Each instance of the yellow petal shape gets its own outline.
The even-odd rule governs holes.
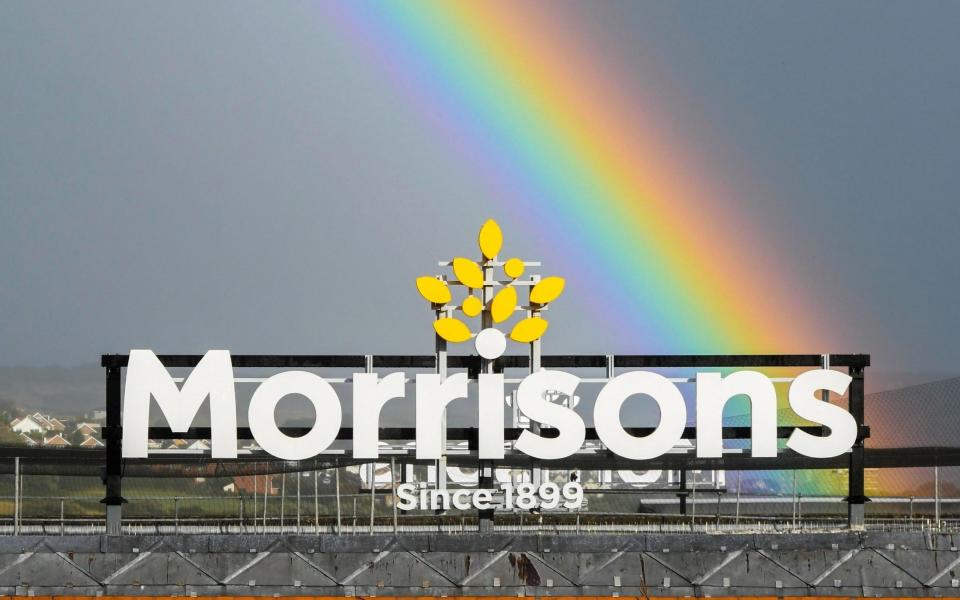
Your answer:
[[[463,300],[461,309],[468,317],[476,317],[482,312],[483,304],[480,299],[474,296],[469,296]]]
[[[484,257],[488,259],[493,259],[499,252],[502,246],[503,240],[502,232],[498,224],[494,220],[490,219],[484,223],[479,232],[478,241],[480,249]]]
[[[451,293],[447,285],[444,281],[428,276],[423,276],[416,279],[416,285],[419,292],[424,298],[433,303],[438,304],[445,304],[451,300]]]
[[[549,323],[544,319],[537,317],[524,319],[516,324],[510,334],[510,338],[514,341],[522,343],[528,343],[538,339],[546,332]]]
[[[483,286],[483,273],[479,265],[470,259],[459,257],[453,259],[453,270],[455,275],[460,282],[469,287],[475,289],[481,289]]]
[[[530,293],[530,299],[531,303],[543,305],[548,303],[560,296],[564,288],[565,282],[564,278],[555,276],[545,278],[536,284],[532,289]]]
[[[512,279],[516,279],[522,275],[525,269],[523,261],[518,258],[509,258],[504,265],[503,269],[505,274]]]
[[[434,321],[434,328],[437,334],[446,341],[456,343],[463,342],[471,338],[471,333],[466,324],[455,318],[445,318]]]
[[[501,323],[511,317],[517,304],[517,295],[516,290],[513,286],[508,286],[499,291],[491,302],[490,308],[492,318],[495,323]]]

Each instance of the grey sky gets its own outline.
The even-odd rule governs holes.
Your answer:
[[[456,158],[372,65],[310,7],[299,3],[235,3],[7,2],[0,8],[0,365],[90,364],[101,354],[145,346],[161,352],[192,353],[218,347],[249,353],[426,353],[432,345],[428,316],[410,281],[450,253],[464,251],[484,218],[498,217],[509,234],[515,224],[495,209],[469,166]],[[796,266],[828,296],[825,301],[854,332],[848,348],[873,353],[878,370],[958,374],[960,321],[958,252],[960,155],[960,36],[958,3],[696,3],[577,3],[561,9],[579,12],[596,48],[612,62],[636,61],[644,76],[622,81],[625,88],[660,83],[659,97],[697,134],[698,154],[713,157],[729,181],[751,181],[744,205],[778,226],[787,249],[803,257]],[[555,318],[571,323],[551,337],[549,350],[604,352],[605,332],[594,329],[575,286],[569,287],[567,304],[557,304]],[[514,236],[509,244],[520,256],[551,258],[551,250]]]

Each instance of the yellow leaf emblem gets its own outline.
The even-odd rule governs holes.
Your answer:
[[[509,286],[502,289],[493,299],[490,306],[492,319],[496,323],[500,323],[510,318],[517,304],[517,297],[516,288]]]
[[[564,289],[565,281],[562,277],[547,277],[536,284],[530,292],[530,299],[531,303],[543,305],[548,303],[559,297]]]
[[[438,304],[445,304],[451,300],[451,293],[446,283],[434,277],[424,276],[416,279],[416,285],[419,292],[424,298],[433,303]]]
[[[512,279],[516,279],[522,275],[525,269],[523,261],[518,258],[509,258],[504,265],[503,269],[505,274]]]
[[[461,308],[466,315],[470,317],[476,317],[482,312],[483,305],[480,299],[474,296],[469,296],[463,300]]]
[[[478,241],[480,249],[484,257],[488,259],[493,259],[499,252],[502,246],[503,240],[502,232],[498,224],[494,220],[490,219],[484,223],[479,232]]]
[[[515,342],[524,343],[532,342],[538,339],[544,334],[548,327],[548,323],[545,319],[537,317],[533,317],[524,319],[516,324],[510,334],[510,338]]]
[[[481,289],[483,286],[483,273],[478,264],[467,258],[458,257],[453,259],[453,270],[455,275],[459,281],[468,287],[475,289]]]
[[[434,321],[434,328],[437,334],[446,341],[456,343],[463,342],[471,338],[471,333],[467,326],[461,321],[455,318],[444,318]]]

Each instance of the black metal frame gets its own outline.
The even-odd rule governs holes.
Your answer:
[[[863,521],[863,504],[869,501],[864,491],[864,473],[867,455],[863,442],[870,434],[864,420],[864,369],[870,365],[870,356],[865,354],[831,354],[826,357],[831,368],[846,368],[853,379],[848,392],[849,411],[859,426],[858,439],[849,455],[828,459],[818,459],[787,452],[774,459],[729,455],[719,458],[700,458],[684,455],[670,455],[647,461],[632,461],[606,453],[573,457],[555,462],[572,468],[596,466],[641,469],[674,468],[684,472],[690,469],[779,470],[834,468],[849,469],[847,501],[851,526],[861,525]],[[613,368],[814,368],[823,366],[825,356],[818,354],[766,355],[616,355],[612,357]],[[122,485],[124,461],[121,454],[121,369],[127,366],[129,355],[110,354],[101,356],[101,364],[106,370],[106,423],[102,433],[106,445],[104,479],[106,493],[102,502],[110,507],[124,504]],[[235,368],[342,368],[365,369],[368,363],[365,355],[231,355]],[[611,359],[604,355],[549,355],[541,358],[543,368],[607,368]],[[436,355],[379,355],[372,357],[372,368],[403,368],[436,369]],[[152,439],[209,439],[210,428],[198,427],[176,435],[167,428],[150,427],[149,434]],[[198,365],[203,355],[157,355],[162,364],[169,368],[188,368]],[[476,356],[448,356],[447,368],[466,369],[473,375],[480,371],[480,358]],[[529,356],[505,356],[494,361],[495,372],[510,368],[529,368]],[[414,428],[380,428],[381,440],[414,439]],[[476,428],[449,428],[447,438],[476,443]],[[723,439],[749,439],[751,427],[723,427]],[[882,456],[878,452],[876,466],[918,466],[898,464],[897,456]],[[934,460],[936,455],[912,453],[902,454],[903,459]],[[532,464],[532,458],[512,457],[510,465]],[[516,439],[521,430],[509,427],[505,432],[505,439]],[[238,428],[238,439],[253,439],[248,428]],[[778,427],[778,438],[787,437],[794,427]],[[282,430],[291,435],[304,434],[306,429],[289,427]],[[642,436],[653,428],[630,428],[631,433]],[[684,439],[695,438],[695,427],[684,430]],[[343,427],[338,438],[350,439],[352,431]],[[596,439],[596,430],[588,429],[588,439]],[[804,428],[813,433],[821,432],[821,427]],[[548,466],[553,461],[537,461],[537,465]],[[960,461],[960,451],[956,457],[939,457]],[[681,503],[685,499],[681,489]]]

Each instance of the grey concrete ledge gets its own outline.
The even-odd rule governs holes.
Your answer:
[[[947,534],[838,532],[810,534],[702,535],[697,534],[585,535],[469,535],[281,536],[244,535],[0,537],[0,595],[167,595],[470,596],[707,596],[869,596],[960,597],[960,536]]]

